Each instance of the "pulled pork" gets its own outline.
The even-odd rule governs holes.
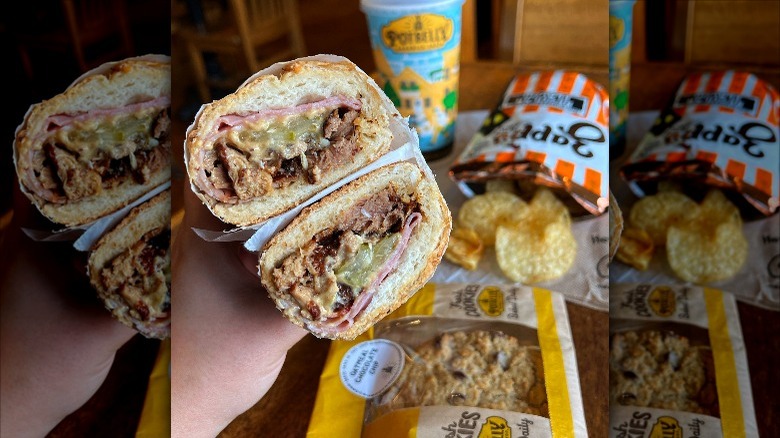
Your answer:
[[[356,255],[361,245],[365,243],[376,243],[390,234],[400,232],[407,217],[419,208],[417,203],[408,197],[397,194],[391,186],[356,205],[341,218],[336,228],[321,231],[296,252],[284,259],[279,267],[273,270],[273,280],[278,290],[290,294],[300,305],[304,316],[314,321],[336,318],[347,313],[362,289],[356,289],[338,281],[335,271]]]
[[[155,172],[170,165],[170,140],[169,135],[170,121],[167,109],[159,112],[153,120],[149,130],[149,135],[138,134],[112,146],[109,151],[100,150],[90,162],[81,162],[77,153],[69,150],[62,144],[51,138],[44,143],[42,150],[35,152],[33,158],[33,171],[43,188],[52,192],[50,202],[63,203],[70,201],[75,201],[99,194],[104,190],[112,188],[128,178],[132,178],[139,184],[146,184]]]
[[[360,111],[342,108],[331,111],[323,125],[323,143],[315,136],[308,135],[298,139],[296,144],[291,144],[290,149],[284,153],[272,152],[272,158],[257,162],[250,161],[246,155],[224,139],[219,140],[214,149],[206,152],[204,161],[206,177],[221,194],[220,202],[234,203],[263,196],[275,189],[283,188],[302,177],[309,183],[314,184],[320,181],[322,174],[351,160],[359,150],[355,125]]]
[[[170,279],[168,273],[170,269],[170,229],[158,229],[150,232],[143,236],[141,240],[117,256],[102,269],[100,275],[103,286],[108,293],[120,296],[130,308],[130,315],[140,320],[147,321],[166,317],[170,309]]]

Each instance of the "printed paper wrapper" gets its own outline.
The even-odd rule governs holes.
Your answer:
[[[543,289],[524,286],[490,286],[475,284],[439,284],[429,283],[403,305],[377,325],[353,341],[333,341],[321,378],[307,437],[312,438],[339,436],[392,437],[439,437],[470,433],[476,437],[504,429],[504,436],[552,436],[585,437],[587,433],[574,348],[563,295]],[[387,405],[381,393],[368,400],[347,389],[350,372],[344,373],[343,360],[351,349],[373,339],[395,342],[410,356],[403,364],[417,363],[421,360],[414,351],[421,345],[428,343],[445,333],[472,333],[476,331],[497,331],[516,338],[521,344],[540,349],[548,416],[497,409],[459,405],[414,406],[415,400],[398,409]],[[379,379],[389,370],[368,354],[363,379]],[[391,382],[388,393],[391,397],[394,390]],[[405,380],[396,380],[401,386]]]

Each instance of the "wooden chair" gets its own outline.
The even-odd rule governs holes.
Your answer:
[[[722,0],[715,1],[689,0],[687,4],[686,36],[685,45],[685,62],[690,64],[713,63],[746,64],[780,67],[780,1],[744,1]]]
[[[199,95],[203,103],[211,100],[211,86],[234,87],[256,71],[275,62],[305,55],[304,43],[299,18],[297,1],[281,0],[229,0],[229,18],[225,22],[204,31],[192,26],[183,26],[178,29],[189,55]],[[203,56],[204,52],[220,55],[228,55],[241,60],[243,65],[243,71],[236,72],[230,77],[223,79],[209,78]]]
[[[752,1],[728,0],[638,0],[634,10],[634,23],[632,47],[632,84],[631,88],[632,110],[658,109],[664,107],[679,85],[680,81],[690,72],[729,69],[751,71],[775,87],[780,87],[780,0]]]
[[[127,19],[127,10],[124,0],[61,0],[62,15],[57,17],[53,23],[42,24],[33,22],[14,26],[18,29],[13,32],[26,74],[31,80],[34,72],[31,51],[69,53],[74,57],[80,71],[84,72],[102,63],[131,56],[134,52],[130,29]]]
[[[586,66],[602,68],[608,68],[608,2],[604,0],[492,0],[490,21],[491,25],[492,52],[495,59],[510,62],[515,65]],[[464,9],[464,17],[462,50],[464,50],[463,61],[473,60],[473,47],[478,45],[471,41],[477,33],[470,27],[475,21],[473,0],[467,0]]]

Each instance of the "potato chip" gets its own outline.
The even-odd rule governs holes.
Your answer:
[[[531,200],[529,205],[534,215],[541,221],[554,222],[559,221],[568,225],[571,225],[571,217],[569,212],[564,203],[557,198],[551,191],[543,187],[539,187]]]
[[[476,232],[471,229],[459,227],[453,227],[444,257],[448,260],[470,270],[475,270],[484,252],[484,246]]]
[[[646,270],[653,256],[655,247],[651,238],[647,232],[638,228],[629,227],[623,230],[616,256],[618,260],[639,270]]]
[[[486,192],[506,192],[516,194],[517,192],[517,186],[514,180],[500,179],[491,179],[486,182],[485,188]]]
[[[633,206],[630,212],[629,221],[631,226],[645,230],[651,237],[655,246],[663,246],[666,242],[667,230],[673,225],[691,220],[698,215],[698,204],[684,194],[674,191],[665,191],[641,199]]]
[[[697,283],[706,283],[728,278],[736,274],[745,262],[747,256],[748,244],[743,234],[741,225],[730,221],[717,224],[709,217],[702,216],[698,219],[688,223],[675,225],[669,228],[666,245],[667,249],[667,258],[671,268],[677,276],[686,281]]]
[[[496,232],[496,255],[499,266],[505,275],[513,281],[524,283],[535,283],[559,277],[567,272],[573,264],[576,257],[577,244],[572,232],[570,224],[559,221],[551,222],[544,221],[542,217],[538,216],[517,224],[499,226]]]
[[[706,220],[714,224],[719,224],[729,222],[742,226],[742,221],[738,208],[727,199],[720,190],[711,190],[705,197],[700,205],[699,215],[702,220]]]
[[[478,195],[466,201],[462,206],[459,212],[459,225],[474,230],[482,242],[487,246],[492,246],[495,242],[496,227],[502,224],[522,221],[528,213],[528,204],[515,195],[505,192],[489,192],[482,195]]]

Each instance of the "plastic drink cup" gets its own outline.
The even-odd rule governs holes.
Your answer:
[[[609,38],[610,112],[610,160],[621,156],[625,148],[626,136],[626,129],[629,110],[628,106],[629,96],[631,50],[632,30],[632,17],[635,0],[609,0],[609,28],[610,34]]]
[[[404,117],[409,117],[410,125],[416,129],[420,139],[420,149],[427,158],[437,158],[445,155],[451,150],[454,137],[457,112],[462,4],[465,0],[433,0],[425,1],[403,0],[361,0],[361,9],[366,15],[374,57],[379,75],[379,84]]]

